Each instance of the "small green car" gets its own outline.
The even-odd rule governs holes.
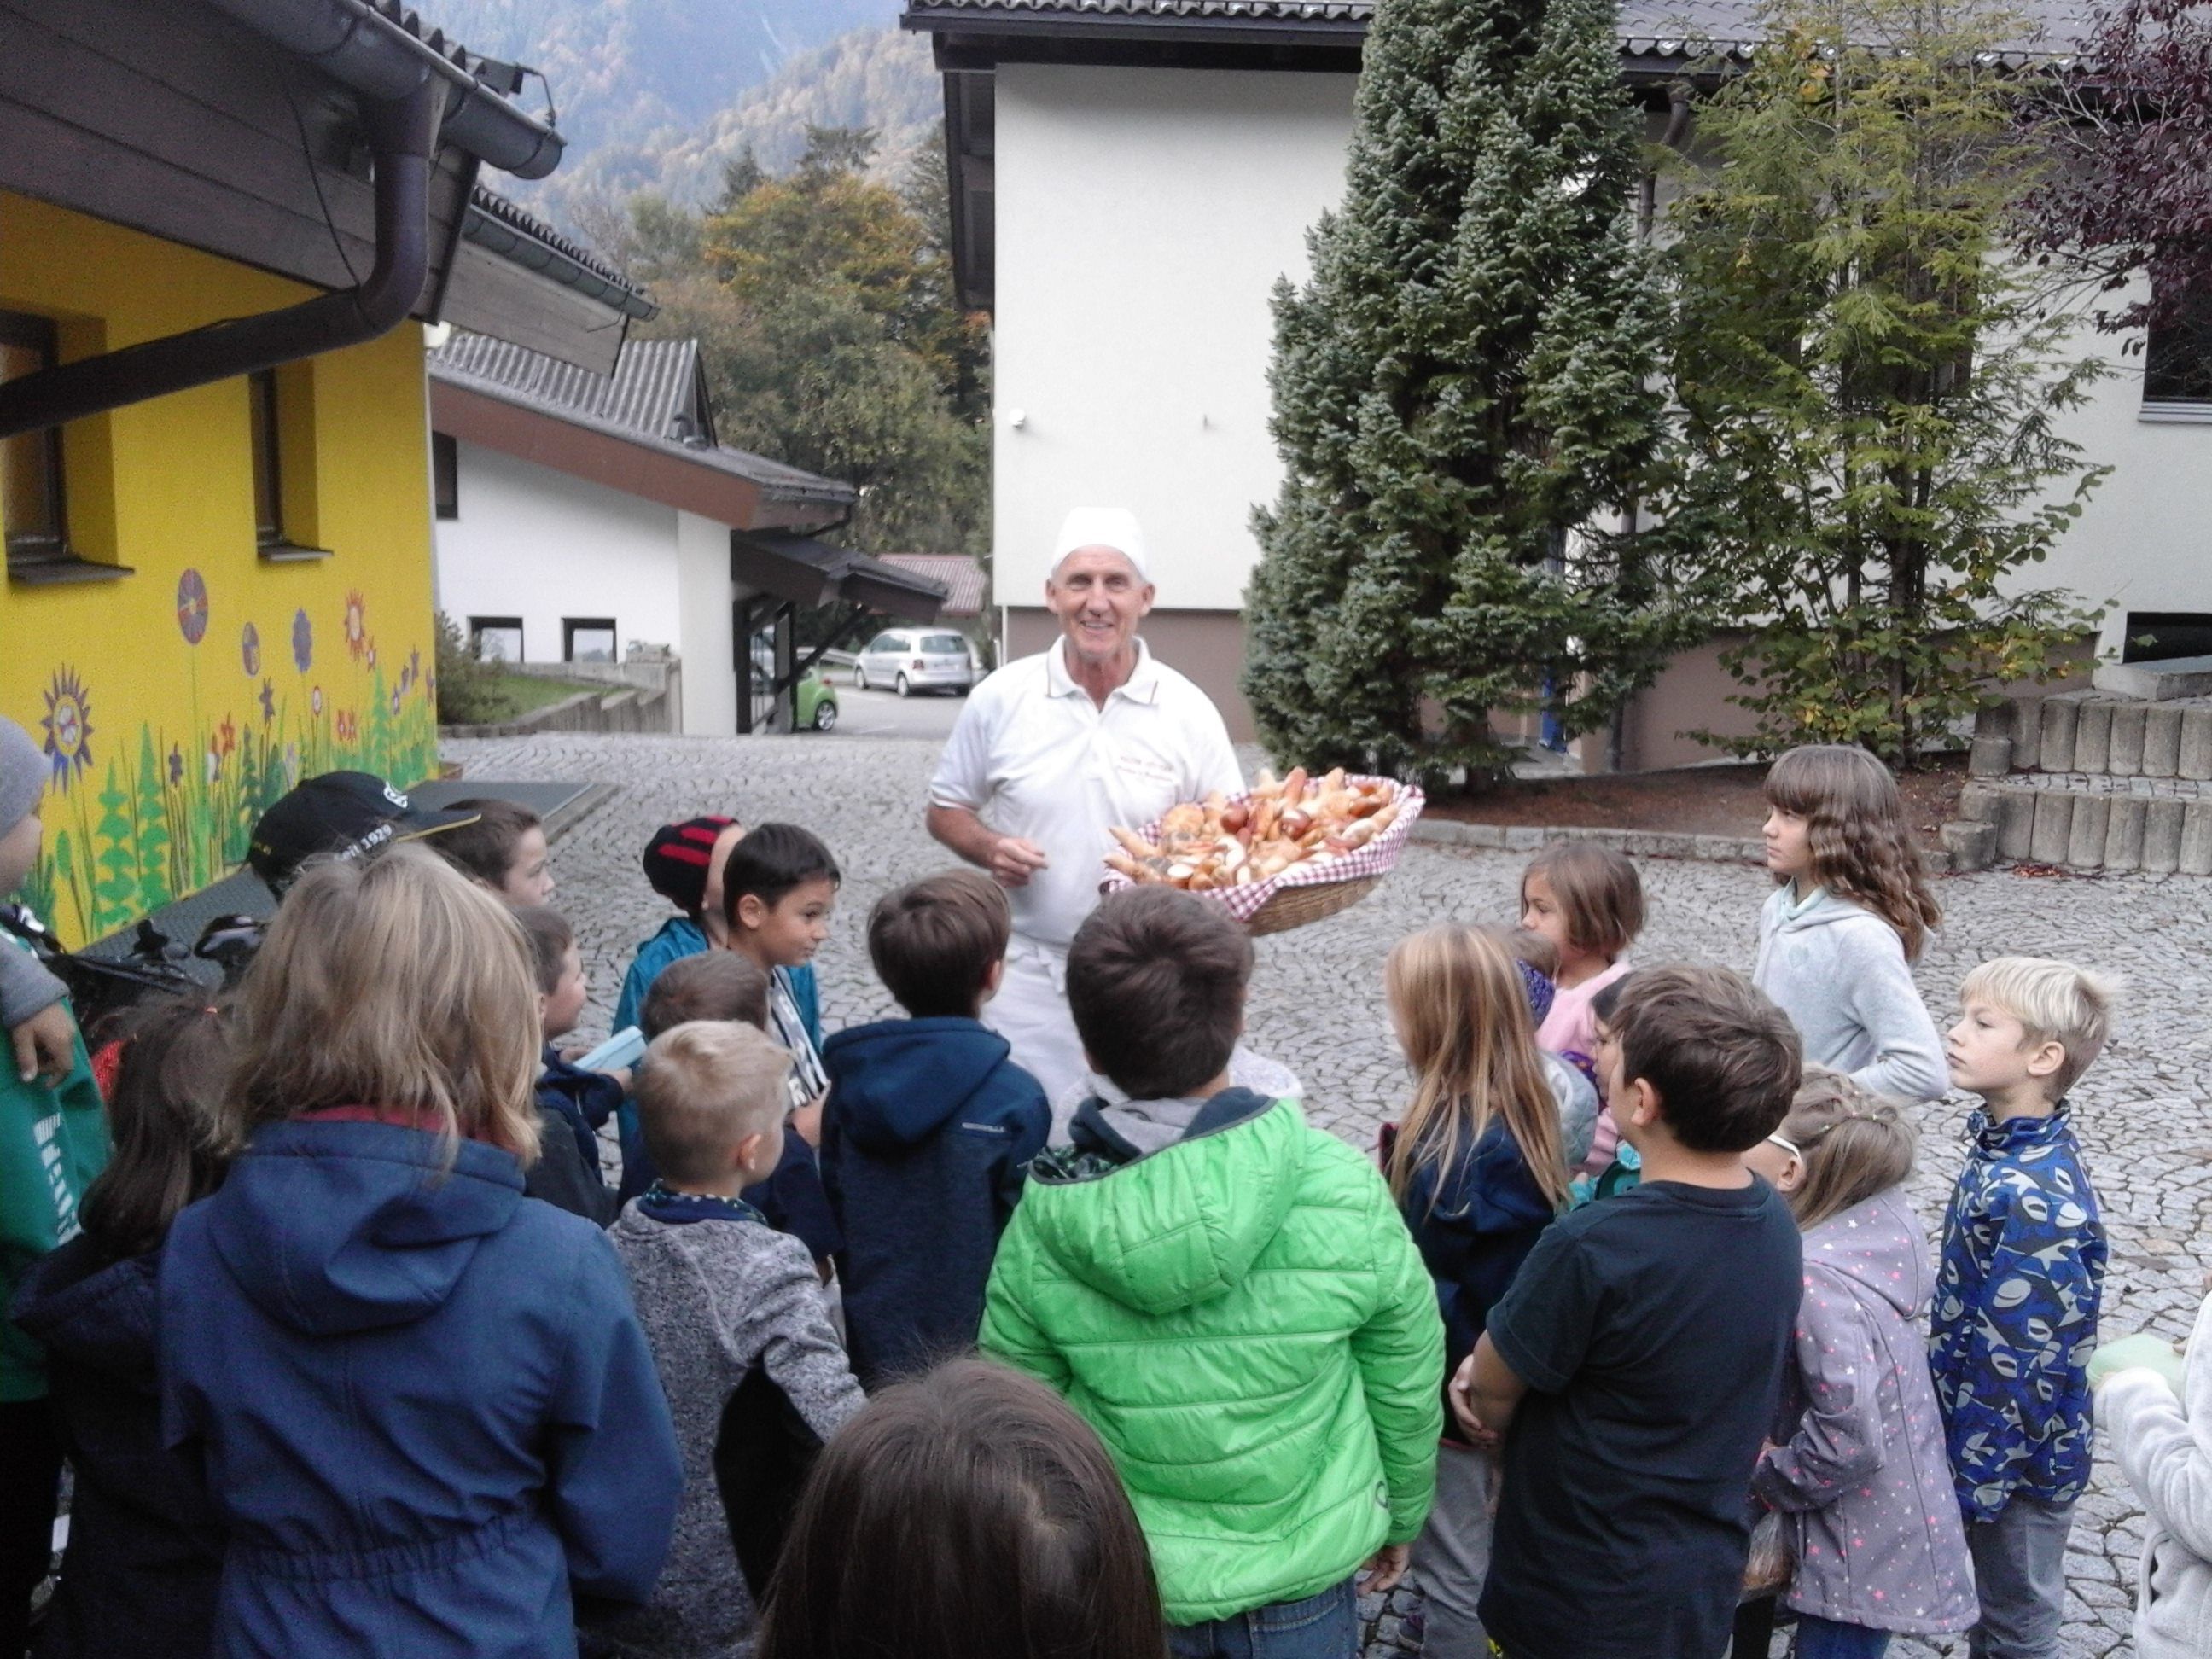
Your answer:
[[[795,687],[795,730],[833,731],[838,719],[839,707],[835,693],[815,669],[809,669]]]

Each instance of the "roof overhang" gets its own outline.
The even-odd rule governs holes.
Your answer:
[[[844,517],[854,495],[849,487],[833,483],[778,485],[746,478],[680,445],[650,441],[613,428],[556,415],[502,395],[501,389],[480,383],[465,385],[434,372],[429,381],[432,426],[435,431],[743,531],[822,529]]]
[[[732,538],[732,579],[739,584],[808,608],[844,603],[913,622],[927,623],[938,621],[946,593],[943,585],[860,553],[802,536],[749,535],[734,530]]]
[[[427,189],[429,272],[411,315],[425,322],[444,319],[606,373],[642,295],[519,210],[504,215],[474,200],[479,168],[504,161],[535,177],[559,156],[558,134],[508,101],[520,71],[459,51],[394,4],[354,0],[7,0],[0,5],[0,187],[331,292],[351,289],[376,261],[374,195],[356,101],[380,74],[435,75],[453,86]],[[313,53],[288,50],[286,27],[327,14],[351,25],[350,44]]]

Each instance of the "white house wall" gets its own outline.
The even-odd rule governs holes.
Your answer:
[[[995,72],[996,326],[994,345],[995,596],[1006,605],[1037,605],[1059,520],[1073,504],[1125,505],[1146,525],[1161,606],[1235,611],[1257,550],[1249,524],[1252,506],[1276,495],[1281,469],[1268,431],[1269,292],[1279,276],[1304,277],[1306,227],[1340,198],[1354,82],[1346,76],[1004,64]]]
[[[678,510],[467,442],[457,444],[457,517],[434,525],[439,607],[465,629],[471,616],[520,616],[524,626],[524,660],[534,663],[562,661],[564,618],[612,618],[620,648],[635,641],[682,647]],[[687,716],[696,696],[687,654],[684,695]]]
[[[678,556],[680,634],[676,644],[683,662],[684,732],[688,735],[730,735],[737,732],[737,703],[734,671],[732,605],[736,592],[731,577],[731,532],[728,526],[688,512],[678,513]]]
[[[1272,284],[1307,273],[1306,229],[1340,198],[1355,82],[1346,75],[1001,64],[996,72],[995,556],[1001,605],[1035,607],[1060,517],[1076,502],[1129,506],[1147,526],[1161,607],[1234,612],[1257,552],[1249,515],[1277,493],[1281,469],[1267,429]],[[2115,471],[2049,562],[2026,572],[2024,583],[2070,587],[2092,605],[2115,600],[2102,645],[2117,649],[2126,610],[2212,611],[2212,425],[2160,423],[2139,418],[2142,358],[2095,337],[2082,348],[2113,355],[2117,371],[2064,425],[2091,459]],[[1010,619],[1024,644],[1049,637],[1049,619],[1017,613]]]

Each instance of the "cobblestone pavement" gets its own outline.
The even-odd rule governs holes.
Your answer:
[[[2212,881],[2185,878],[2031,878],[1998,872],[1946,878],[1937,888],[1948,917],[1917,976],[1939,1023],[1948,1023],[1960,977],[1975,962],[2008,951],[2069,957],[2120,975],[2126,988],[2118,1036],[2078,1091],[2077,1127],[2112,1234],[2104,1326],[2112,1334],[2144,1328],[2176,1340],[2187,1334],[2212,1261],[2212,978],[2199,951],[2212,934]],[[449,742],[446,751],[476,779],[567,779],[612,783],[617,791],[556,846],[556,903],[577,927],[594,981],[591,1019],[603,1026],[630,952],[666,913],[645,884],[636,858],[653,825],[709,809],[800,822],[825,837],[847,875],[832,937],[817,964],[830,1028],[891,1012],[866,963],[865,913],[880,891],[948,862],[920,827],[923,791],[937,745],[913,740],[700,739],[555,736]],[[1396,937],[1436,919],[1498,920],[1513,915],[1521,854],[1414,845],[1379,892],[1329,921],[1260,941],[1249,1041],[1301,1073],[1312,1119],[1362,1146],[1401,1103],[1407,1082],[1381,1005],[1381,961]],[[1652,903],[1639,957],[1750,965],[1765,877],[1741,866],[1649,860],[1642,866]],[[2108,1461],[2100,1460],[2096,1482],[2079,1508],[2069,1561],[2069,1656],[2124,1654],[2142,1516]],[[1927,1107],[1915,1194],[1932,1230],[1961,1159],[1962,1103]],[[1899,1642],[1898,1655],[1964,1650]],[[1383,1621],[1387,1632],[1407,1602],[1400,1595]]]

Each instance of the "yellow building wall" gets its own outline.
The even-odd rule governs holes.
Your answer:
[[[103,935],[223,875],[244,857],[249,828],[262,809],[305,775],[357,768],[409,786],[435,772],[432,548],[422,334],[411,322],[379,340],[278,370],[280,483],[287,541],[330,550],[328,558],[278,563],[257,548],[246,382],[241,377],[115,410],[64,428],[65,508],[72,547],[84,557],[133,568],[125,577],[48,585],[0,583],[0,709],[43,744],[50,764],[45,858],[25,896],[73,945]],[[0,307],[57,318],[64,360],[295,302],[313,290],[212,256],[0,191]]]

